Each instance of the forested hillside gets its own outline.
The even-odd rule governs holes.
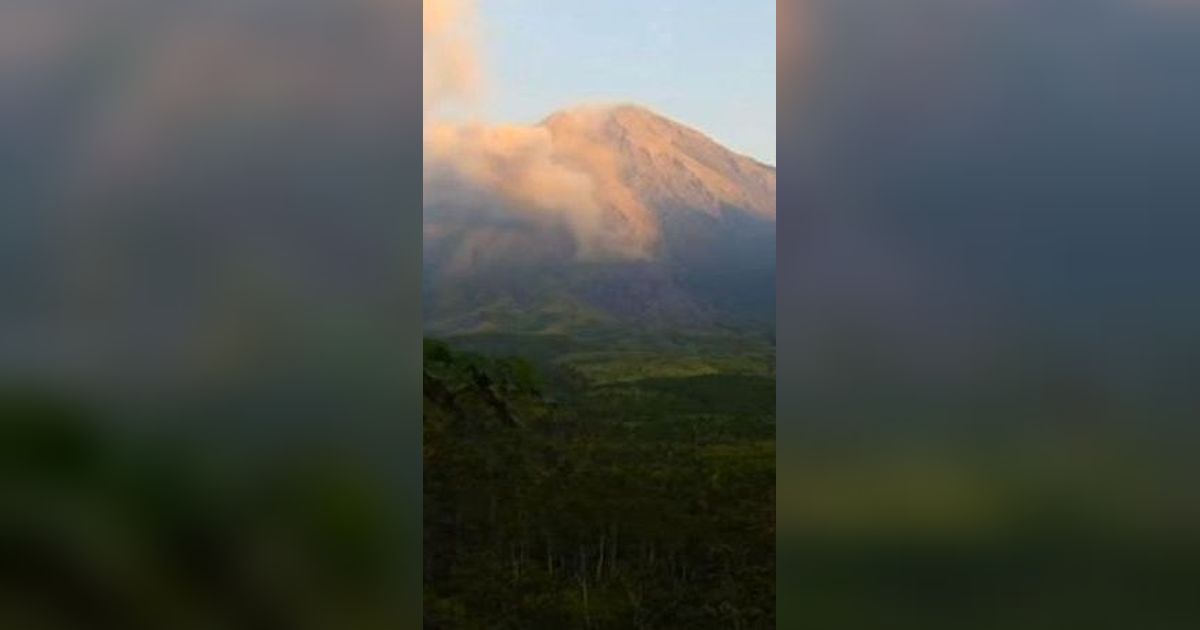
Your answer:
[[[775,628],[774,414],[771,405],[747,403],[753,396],[773,402],[773,388],[750,389],[737,406],[723,404],[721,375],[658,379],[601,385],[578,374],[554,381],[571,385],[548,387],[548,377],[523,359],[490,357],[458,351],[439,341],[425,342],[424,491],[425,614],[426,628]]]

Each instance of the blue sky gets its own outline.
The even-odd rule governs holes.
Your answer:
[[[487,111],[493,119],[508,122],[535,122],[556,109],[583,102],[637,102],[697,128],[733,149],[769,163],[775,163],[775,0],[479,0],[483,58],[487,80]]]

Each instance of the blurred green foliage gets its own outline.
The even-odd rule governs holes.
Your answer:
[[[409,627],[413,602],[400,595],[406,558],[398,535],[401,521],[377,474],[343,453],[329,452],[260,453],[260,463],[240,464],[177,433],[164,434],[102,416],[91,407],[51,391],[9,390],[0,394],[0,627],[18,629],[159,629],[220,628],[357,629]]]

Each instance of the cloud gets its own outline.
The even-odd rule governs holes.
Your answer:
[[[477,14],[470,0],[425,0],[424,17],[425,203],[427,207],[457,206],[483,213],[501,212],[544,229],[566,229],[575,241],[577,255],[582,258],[643,258],[649,250],[652,232],[633,225],[600,187],[614,188],[616,177],[598,177],[596,167],[613,161],[590,147],[562,144],[547,127],[488,123],[476,115],[466,122],[455,120],[453,114],[476,109],[483,92],[484,78],[476,41]],[[495,198],[479,200],[480,192]],[[603,168],[602,173],[612,173],[614,168]],[[434,220],[427,211],[426,221]]]
[[[437,114],[439,108],[449,104],[470,103],[479,98],[482,85],[482,73],[475,34],[477,14],[472,0],[425,0],[423,8],[423,99],[426,115]]]
[[[567,228],[576,238],[582,254],[595,252],[602,245],[594,241],[600,216],[592,178],[584,172],[567,167],[557,160],[554,140],[547,128],[470,123],[433,125],[426,130],[427,168],[431,177],[439,171],[452,173],[449,185],[427,187],[426,203],[433,205],[461,202],[455,198],[454,184],[480,188],[500,196],[507,210],[542,224],[557,224]]]

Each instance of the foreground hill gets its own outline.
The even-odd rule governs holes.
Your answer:
[[[738,377],[727,383],[716,376],[646,380],[633,384],[600,384],[591,378],[550,396],[542,374],[521,358],[489,358],[427,340],[424,357],[424,615],[427,628],[520,627],[527,628],[774,628],[775,554],[773,380]],[[762,391],[749,396],[747,385],[757,383]]]

